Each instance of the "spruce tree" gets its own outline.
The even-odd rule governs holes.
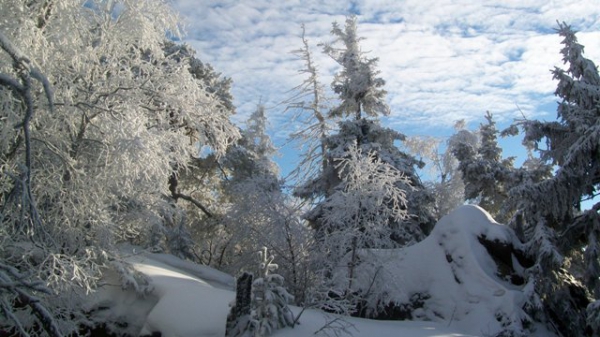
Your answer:
[[[555,68],[552,72],[554,79],[559,81],[555,93],[559,99],[557,120],[552,122],[526,121],[520,122],[525,131],[525,142],[531,142],[540,153],[542,159],[556,167],[556,173],[552,178],[519,186],[511,191],[511,200],[517,203],[523,215],[530,254],[536,259],[536,265],[530,270],[531,296],[539,300],[546,318],[564,335],[584,337],[586,322],[597,322],[593,326],[597,327],[598,305],[585,306],[592,300],[600,298],[598,241],[600,232],[600,203],[596,202],[588,209],[582,209],[582,201],[596,196],[600,180],[600,127],[597,121],[600,114],[600,76],[594,63],[583,56],[584,47],[578,43],[574,30],[566,23],[559,23],[558,34],[563,37],[561,54],[567,69]]]
[[[405,139],[405,135],[391,129],[383,127],[378,117],[387,115],[391,112],[384,100],[386,92],[383,88],[385,81],[378,76],[379,72],[376,68],[378,59],[366,57],[360,49],[361,38],[357,37],[356,17],[348,17],[344,29],[334,22],[332,32],[336,39],[333,44],[323,45],[324,52],[335,60],[342,68],[333,81],[332,88],[339,96],[340,104],[329,112],[328,116],[344,118],[338,125],[338,132],[325,138],[326,160],[323,168],[318,176],[295,189],[295,195],[307,199],[322,200],[304,216],[316,230],[320,229],[328,198],[343,189],[346,178],[339,164],[344,158],[349,158],[351,149],[355,146],[363,156],[368,156],[373,153],[383,163],[390,165],[407,177],[396,184],[395,187],[406,192],[407,203],[404,207],[409,216],[402,219],[388,219],[394,240],[402,246],[422,240],[433,224],[432,209],[432,197],[427,193],[416,172],[416,167],[420,167],[424,164],[412,156],[401,151],[394,143]]]
[[[287,304],[293,300],[293,296],[284,288],[284,280],[282,276],[273,272],[279,267],[274,262],[274,255],[269,255],[267,247],[263,247],[258,253],[259,259],[258,277],[254,280],[252,292],[253,314],[253,319],[255,323],[254,337],[262,337],[270,335],[276,330],[294,325],[294,316]]]
[[[367,58],[360,48],[355,17],[348,17],[343,28],[334,23],[332,33],[335,38],[333,44],[323,45],[323,51],[339,64],[341,69],[336,75],[331,87],[339,97],[340,104],[328,112],[328,118],[340,118],[337,132],[324,137],[325,161],[318,175],[295,189],[294,194],[307,200],[317,200],[303,216],[314,230],[316,242],[315,267],[318,271],[320,287],[316,291],[323,307],[336,312],[349,314],[356,313],[356,307],[368,285],[357,284],[354,269],[358,262],[357,250],[364,248],[388,248],[412,244],[424,238],[433,223],[431,212],[431,197],[424,189],[416,173],[416,168],[422,163],[401,150],[393,143],[406,139],[403,134],[382,126],[378,117],[387,115],[391,112],[384,99],[386,93],[383,88],[385,81],[379,77],[376,58]]]
[[[485,116],[486,122],[481,124],[476,136],[480,140],[475,144],[471,142],[456,142],[452,150],[459,162],[459,166],[465,185],[465,200],[478,204],[498,220],[504,222],[510,219],[511,214],[503,214],[503,206],[508,196],[508,190],[514,185],[514,174],[516,170],[513,165],[514,157],[502,159],[502,150],[498,144],[498,137],[500,133],[497,129],[492,114],[488,111]]]

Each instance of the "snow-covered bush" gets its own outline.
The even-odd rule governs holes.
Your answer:
[[[258,337],[269,336],[274,330],[294,326],[294,316],[287,304],[294,299],[283,286],[284,280],[280,275],[271,273],[279,267],[273,263],[274,257],[268,254],[267,248],[263,247],[262,251],[258,252],[260,260],[258,277],[253,281],[252,298],[252,303],[253,311],[252,316],[254,323],[254,336]]]
[[[277,274],[271,273],[278,268],[277,264],[273,263],[274,257],[268,254],[268,249],[264,247],[258,254],[260,261],[258,267],[258,277],[252,281],[253,275],[246,272],[238,279],[236,302],[232,308],[228,317],[227,332],[227,337],[263,337],[271,335],[277,329],[294,326],[295,318],[288,305],[293,300],[293,296],[284,288],[284,278]]]

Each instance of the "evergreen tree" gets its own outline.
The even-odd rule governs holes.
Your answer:
[[[248,294],[248,285],[253,276],[245,272],[238,280],[236,302],[228,318],[226,337],[263,337],[271,335],[274,331],[282,328],[295,326],[295,318],[288,305],[294,298],[285,288],[283,276],[273,273],[279,267],[274,262],[274,256],[268,254],[268,248],[264,247],[257,252],[259,257],[258,272],[258,277],[251,282],[251,294]],[[245,302],[249,299],[249,303]]]
[[[354,116],[356,120],[362,119],[364,114],[371,117],[390,114],[389,106],[383,101],[387,92],[382,88],[385,84],[384,79],[377,77],[380,73],[376,69],[378,58],[367,59],[360,48],[361,39],[357,34],[356,17],[348,17],[343,30],[335,21],[331,32],[336,38],[332,44],[323,44],[323,51],[342,67],[341,71],[336,74],[332,86],[333,91],[338,95],[341,102],[338,106],[330,111],[330,115],[342,117]],[[337,48],[334,44],[342,43],[342,48]]]
[[[424,164],[397,148],[394,142],[406,139],[404,135],[391,129],[382,127],[376,116],[389,114],[389,108],[383,100],[386,91],[381,88],[385,82],[379,77],[376,69],[377,59],[367,59],[360,50],[359,43],[361,39],[356,36],[356,18],[351,17],[346,20],[346,25],[344,30],[334,23],[332,33],[337,38],[336,43],[341,43],[342,47],[338,48],[333,45],[325,45],[323,50],[341,65],[342,69],[336,76],[332,84],[334,91],[340,95],[341,104],[330,111],[329,117],[339,116],[347,119],[340,122],[338,133],[328,136],[324,141],[326,151],[326,163],[318,176],[295,189],[295,195],[306,199],[321,200],[305,217],[317,231],[321,226],[320,222],[324,211],[323,203],[334,194],[343,189],[344,175],[340,168],[340,161],[351,156],[350,152],[355,146],[363,156],[369,156],[372,152],[383,163],[389,164],[404,175],[407,179],[397,183],[396,188],[406,192],[407,200],[405,207],[410,216],[402,219],[390,219],[389,223],[394,240],[401,244],[410,244],[422,239],[433,224],[433,219],[431,214],[432,198],[425,190],[416,172],[416,168]]]
[[[321,306],[342,313],[353,313],[365,294],[367,286],[355,283],[354,269],[357,263],[357,250],[364,248],[381,248],[412,244],[424,238],[433,223],[430,207],[432,200],[425,190],[416,173],[416,167],[422,163],[396,147],[395,141],[404,140],[405,136],[393,130],[381,126],[378,116],[390,114],[389,108],[383,100],[385,95],[384,80],[379,77],[376,69],[377,59],[367,59],[359,48],[360,39],[356,34],[356,18],[349,17],[343,29],[334,23],[332,33],[336,39],[333,45],[324,45],[324,52],[335,60],[342,68],[333,81],[332,88],[339,96],[340,104],[329,112],[328,118],[338,117],[343,119],[338,125],[338,132],[323,139],[325,159],[319,175],[295,189],[294,194],[307,200],[315,200],[316,204],[303,216],[314,230],[316,242],[315,267],[318,271],[319,287],[315,293],[320,296]]]
[[[537,262],[531,273],[531,296],[539,299],[547,318],[566,336],[585,336],[586,320],[595,321],[594,317],[598,317],[598,305],[590,305],[586,313],[585,306],[593,298],[600,297],[598,247],[600,220],[598,213],[600,202],[585,211],[581,207],[582,200],[593,198],[596,194],[600,180],[600,127],[597,122],[600,99],[600,78],[597,68],[592,61],[583,56],[583,46],[579,44],[572,28],[564,23],[559,23],[558,34],[563,37],[561,54],[568,69],[555,68],[552,75],[558,82],[555,94],[561,99],[558,106],[558,120],[552,122],[522,121],[521,124],[525,131],[525,141],[533,143],[544,161],[556,166],[556,173],[551,179],[523,185],[511,191],[511,198],[522,211],[525,222],[529,250]],[[578,270],[573,266],[580,266],[583,273],[569,272]]]
[[[488,111],[485,116],[486,122],[481,124],[477,134],[479,141],[475,147],[472,141],[458,142],[453,147],[453,152],[460,163],[459,167],[465,184],[465,199],[479,205],[500,221],[505,222],[511,218],[511,214],[503,214],[503,206],[508,196],[508,191],[514,184],[514,157],[502,159],[502,150],[499,146],[497,140],[499,134],[493,117]]]
[[[274,257],[268,254],[268,249],[264,247],[258,254],[260,259],[258,277],[254,280],[252,292],[253,308],[253,319],[255,323],[255,331],[254,336],[258,337],[269,336],[276,330],[294,325],[294,316],[287,304],[293,300],[293,296],[288,293],[284,286],[284,281],[283,277],[277,274],[273,273],[279,266],[273,263]]]

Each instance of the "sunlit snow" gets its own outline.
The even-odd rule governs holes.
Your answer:
[[[328,324],[337,327],[340,335],[378,337],[393,336],[424,337],[429,336],[484,336],[493,335],[500,331],[502,323],[495,318],[500,314],[514,318],[522,314],[523,294],[520,288],[497,276],[494,262],[477,238],[483,235],[491,240],[512,241],[511,232],[505,226],[497,223],[483,210],[476,206],[463,206],[440,220],[429,237],[423,241],[408,248],[393,250],[366,251],[362,253],[377,257],[378,265],[386,270],[380,274],[384,281],[394,283],[395,293],[389,295],[389,300],[401,303],[407,301],[411,294],[422,293],[429,296],[422,307],[413,312],[412,321],[387,321],[352,318],[341,318],[312,309],[303,311],[297,327],[275,331],[274,337],[308,336],[320,331],[317,335],[332,335],[332,330],[323,327]],[[152,294],[134,301],[128,294],[128,300],[104,300],[104,304],[111,303],[118,312],[129,312],[129,316],[142,321],[133,325],[141,327],[140,335],[159,332],[166,337],[224,336],[226,320],[230,305],[235,297],[232,277],[206,266],[201,266],[164,254],[133,254],[127,259],[137,270],[151,278],[154,288]],[[372,266],[361,266],[365,283],[373,276]],[[550,336],[545,329],[535,333],[540,336]],[[105,296],[117,296],[115,292],[104,292]],[[302,309],[293,307],[294,313],[299,314]]]

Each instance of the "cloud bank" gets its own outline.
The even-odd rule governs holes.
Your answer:
[[[292,95],[289,91],[305,79],[298,72],[304,64],[289,52],[301,46],[301,24],[305,24],[307,36],[310,42],[325,85],[329,87],[333,73],[339,69],[333,62],[321,53],[318,43],[331,41],[330,33],[332,21],[343,23],[347,14],[357,15],[359,34],[365,38],[362,45],[371,57],[378,57],[381,76],[385,79],[392,115],[384,120],[391,126],[408,134],[435,134],[449,129],[455,120],[464,118],[470,121],[480,121],[487,109],[502,122],[524,115],[531,118],[553,119],[555,115],[554,83],[549,70],[556,66],[562,66],[560,55],[560,38],[553,30],[557,20],[569,23],[577,30],[580,43],[586,46],[585,56],[600,63],[600,8],[596,0],[540,0],[498,1],[408,0],[359,0],[347,2],[309,0],[273,1],[266,0],[240,1],[218,0],[174,0],[173,4],[187,22],[185,41],[197,49],[197,56],[234,80],[233,92],[238,110],[237,123],[242,124],[260,101],[267,106],[273,129],[280,130],[276,138],[284,138],[283,124],[291,118],[281,103]]]

